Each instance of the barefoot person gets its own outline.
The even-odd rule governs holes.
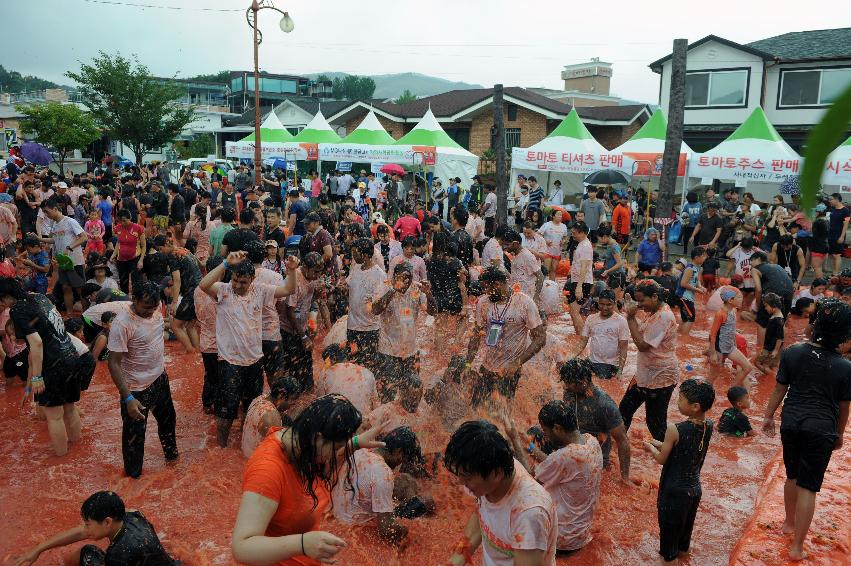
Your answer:
[[[292,292],[286,284],[278,287],[255,282],[255,266],[247,259],[247,251],[230,252],[225,261],[206,275],[198,286],[217,302],[216,339],[220,359],[218,381],[218,394],[214,405],[217,418],[217,438],[219,446],[227,447],[232,422],[238,415],[240,403],[246,411],[251,401],[262,393],[263,385],[262,312],[264,306],[274,304],[275,300],[288,296]],[[226,283],[221,282],[227,269],[231,271],[231,281]]]
[[[142,472],[148,413],[152,413],[157,422],[158,435],[167,461],[172,461],[178,458],[176,438],[176,416],[169,381],[164,364],[164,350],[163,319],[160,309],[160,287],[151,281],[142,281],[134,286],[131,306],[118,312],[110,326],[108,343],[109,355],[108,366],[112,379],[119,391],[121,402],[122,432],[122,452],[125,474],[138,480]]]
[[[319,530],[321,518],[329,506],[331,492],[339,480],[351,487],[354,478],[343,465],[353,466],[355,450],[382,447],[383,443],[373,441],[382,428],[378,427],[356,436],[352,436],[361,425],[362,416],[346,398],[336,395],[327,395],[314,400],[296,419],[289,429],[275,429],[263,440],[247,462],[243,476],[243,492],[232,536],[233,558],[242,565],[255,566],[274,564],[280,566],[300,566],[331,562],[336,554],[346,546],[345,541],[330,533]]]
[[[76,350],[67,333],[61,316],[45,295],[37,293],[25,293],[17,279],[3,277],[0,281],[0,307],[9,308],[9,317],[17,339],[26,340],[29,348],[29,376],[25,390],[25,396],[33,395],[33,400],[43,409],[47,422],[48,432],[53,449],[57,456],[64,456],[68,451],[68,443],[81,440],[81,422],[75,403],[80,400],[81,385],[75,371],[77,356]]]
[[[784,533],[793,535],[788,554],[792,560],[801,560],[805,558],[804,543],[814,514],[816,499],[833,452],[842,447],[843,437],[848,421],[851,398],[851,363],[838,353],[839,346],[851,337],[851,307],[837,299],[825,299],[814,317],[812,341],[796,344],[783,351],[776,379],[777,383],[766,408],[763,430],[769,436],[775,436],[774,414],[783,402],[780,430],[787,479],[784,487],[785,521],[782,528]]]

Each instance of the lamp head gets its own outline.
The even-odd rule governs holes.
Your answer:
[[[280,21],[280,28],[283,32],[288,33],[292,32],[294,28],[294,22],[287,12],[283,12],[285,13]]]

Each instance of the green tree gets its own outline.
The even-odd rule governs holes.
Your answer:
[[[332,97],[339,100],[345,98],[345,92],[344,94],[343,83],[339,77],[335,77],[332,82]]]
[[[18,72],[5,69],[1,64],[0,67],[0,90],[13,93],[39,90],[43,90],[49,88],[57,88],[58,84],[33,76],[24,76]]]
[[[375,81],[370,77],[363,76],[358,78],[357,87],[355,92],[353,98],[361,100],[367,100],[371,99],[376,88]]]
[[[229,84],[230,80],[230,71],[224,70],[217,73],[207,74],[201,74],[186,78],[187,80],[191,80],[207,82],[212,82]]]
[[[324,74],[320,74],[315,79],[317,83],[322,82],[331,81],[331,80],[328,76]]]
[[[88,145],[98,139],[101,134],[92,116],[82,110],[74,104],[63,104],[56,102],[15,107],[25,116],[21,122],[21,128],[23,132],[34,136],[36,140],[58,153],[60,171],[65,172],[64,165],[69,152],[85,149]]]
[[[216,153],[215,143],[213,133],[198,134],[195,138],[187,142],[182,140],[175,143],[174,147],[180,159],[184,159],[205,157]]]
[[[82,64],[79,72],[67,72],[67,76],[80,84],[79,91],[84,102],[96,120],[112,138],[120,141],[131,148],[139,166],[146,151],[158,148],[175,139],[186,126],[193,121],[195,114],[194,108],[181,105],[176,101],[185,95],[185,88],[176,83],[161,81],[152,77],[147,67],[135,59],[131,61],[118,54],[112,56],[101,51],[91,64]]]
[[[409,89],[405,89],[403,93],[396,99],[393,101],[397,104],[400,104],[412,102],[417,100],[417,96],[412,93]]]

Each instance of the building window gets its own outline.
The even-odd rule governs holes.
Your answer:
[[[851,68],[833,68],[798,70],[782,70],[780,80],[781,84],[780,91],[779,107],[812,106],[824,106],[833,103],[840,93],[851,84]]]
[[[505,128],[505,144],[506,150],[510,150],[515,147],[521,147],[521,128]]]
[[[689,72],[686,76],[686,88],[685,107],[745,106],[747,94],[747,87],[749,71],[744,70],[726,71]]]
[[[243,80],[241,77],[239,78],[232,79],[231,84],[231,91],[234,92],[238,92],[243,90]]]
[[[507,107],[507,121],[517,121],[517,113],[518,109],[517,105],[513,104],[509,104]]]

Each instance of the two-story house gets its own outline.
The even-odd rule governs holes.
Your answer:
[[[801,151],[809,131],[839,94],[851,84],[851,27],[788,33],[744,44],[740,44],[714,35],[707,36],[688,45],[684,121],[684,141],[697,151],[706,151],[726,139],[760,104],[780,135],[797,151]],[[668,112],[671,69],[671,54],[649,64],[652,71],[660,74],[659,105]]]

